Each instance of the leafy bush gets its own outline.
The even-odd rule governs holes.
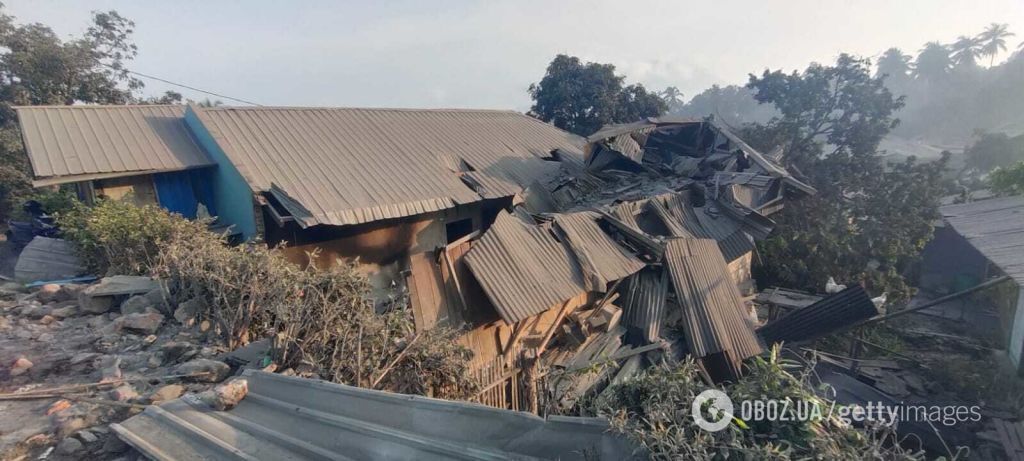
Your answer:
[[[644,448],[653,460],[694,459],[834,459],[838,460],[885,459],[912,460],[923,459],[923,453],[906,451],[895,443],[891,429],[855,428],[828,414],[831,402],[815,393],[807,375],[792,373],[797,364],[780,358],[776,349],[766,358],[756,357],[749,362],[746,375],[736,383],[722,389],[734,402],[735,412],[739,411],[739,402],[760,399],[787,400],[814,403],[822,408],[822,417],[808,420],[734,422],[723,431],[709,432],[698,427],[691,416],[690,408],[696,396],[710,387],[700,379],[696,365],[691,359],[675,366],[654,367],[639,376],[614,386],[594,403],[596,412],[607,417],[615,430],[625,434]]]
[[[63,237],[76,244],[80,256],[88,268],[98,274],[140,275],[149,273],[162,245],[178,237],[186,238],[199,235],[208,234],[204,223],[190,221],[152,205],[140,207],[128,202],[115,200],[100,200],[92,208],[76,201],[68,212],[58,215],[57,221],[62,231]]]
[[[1000,195],[1017,195],[1024,194],[1024,160],[1011,166],[997,168],[991,172],[988,179],[990,183],[992,191]]]

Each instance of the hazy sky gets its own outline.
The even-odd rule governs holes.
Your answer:
[[[6,0],[7,10],[22,22],[43,22],[63,36],[81,33],[87,26],[90,11],[115,9],[135,22],[139,55],[130,69],[266,105],[398,107],[466,107],[527,109],[530,103],[526,88],[541,78],[548,62],[558,53],[573,54],[589,60],[613,63],[628,80],[656,89],[675,84],[689,97],[714,83],[744,83],[747,74],[767,68],[801,69],[811,61],[831,61],[841,50],[872,57],[892,45],[915,52],[928,40],[953,41],[957,35],[977,33],[992,21],[1007,23],[1018,34],[1009,44],[1012,49],[1024,38],[1024,0],[889,0],[827,1],[818,0],[620,1],[399,1],[325,2],[177,0],[173,1],[107,0],[86,1]],[[171,86],[147,80],[146,94],[160,94]],[[194,100],[206,95],[176,89]]]

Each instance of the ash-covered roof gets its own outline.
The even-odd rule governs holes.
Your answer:
[[[560,164],[552,152],[580,157],[584,139],[514,111],[443,109],[293,108],[284,107],[232,108],[194,108],[199,119],[254,191],[275,193],[300,225],[348,225],[426,213],[490,198],[511,196],[535,182],[549,181],[560,173]]]
[[[201,150],[187,129],[183,121],[184,105],[139,105],[97,106],[83,105],[79,106],[30,106],[16,107],[24,143],[33,171],[35,185],[39,186],[148,173],[176,171],[214,165],[213,161]]]
[[[939,210],[947,223],[990,261],[1019,284],[1024,285],[1024,195],[1015,197],[997,198],[962,204],[942,206]]]

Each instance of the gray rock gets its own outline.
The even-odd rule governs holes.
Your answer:
[[[61,289],[61,286],[57,284],[46,284],[42,285],[36,293],[36,298],[41,302],[46,303],[56,301],[59,293]]]
[[[189,352],[193,350],[193,346],[187,343],[174,341],[175,342],[169,342],[164,344],[161,350],[163,357],[163,363],[172,363],[177,361],[182,358],[187,356]]]
[[[118,381],[122,379],[121,363],[122,361],[120,357],[115,355],[109,355],[101,357],[100,362],[101,382],[107,382]]]
[[[10,377],[18,376],[27,372],[35,365],[25,357],[20,357],[14,361],[10,368]]]
[[[50,314],[52,316],[59,319],[63,319],[76,316],[79,312],[79,309],[77,305],[70,305],[62,307],[53,309]]]
[[[171,314],[170,306],[168,301],[169,297],[166,291],[162,286],[158,286],[145,294],[144,296],[155,309],[165,314]]]
[[[40,319],[48,315],[52,312],[53,308],[47,305],[32,305],[21,310],[22,315],[28,317],[32,319]]]
[[[79,296],[79,305],[82,311],[92,314],[102,314],[108,312],[114,305],[114,296],[93,296],[87,288],[81,292]]]
[[[156,332],[164,321],[163,314],[155,312],[144,313],[128,314],[118,318],[115,322],[120,322],[122,329],[145,334],[152,334]]]
[[[223,362],[207,359],[196,359],[179,365],[175,370],[175,374],[187,375],[206,373],[196,376],[188,378],[193,381],[214,383],[222,381],[230,374],[230,366]]]
[[[84,443],[93,443],[98,441],[98,437],[89,430],[81,430],[76,434],[79,439]]]
[[[146,296],[140,295],[136,295],[129,298],[122,303],[120,307],[120,312],[124,315],[136,313],[145,313],[150,309],[154,309],[152,303]]]
[[[128,450],[128,445],[122,441],[117,437],[109,437],[105,442],[102,448],[103,452],[107,453],[116,454],[122,453]]]
[[[185,391],[185,387],[179,384],[169,384],[161,387],[152,392],[148,397],[151,403],[156,403],[175,399],[181,396]]]
[[[82,443],[77,439],[69,437],[61,440],[56,447],[56,452],[63,455],[72,455],[81,451],[84,447]]]
[[[148,277],[140,276],[126,276],[120,275],[102,278],[98,283],[91,285],[81,290],[79,297],[80,305],[83,311],[98,314],[107,312],[114,307],[114,298],[118,296],[142,294],[148,293],[159,285],[156,281]]]
[[[132,386],[128,384],[124,384],[111,390],[109,393],[110,398],[116,401],[123,402],[137,398],[138,394]]]
[[[189,300],[179,303],[173,315],[176,320],[185,327],[190,327],[194,325],[197,317],[205,308],[205,303],[202,299],[194,298]]]
[[[235,406],[246,396],[248,391],[247,380],[243,378],[236,378],[219,385],[213,389],[202,392],[198,395],[199,400],[218,411],[224,411],[229,410]]]

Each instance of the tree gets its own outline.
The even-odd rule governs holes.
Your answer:
[[[998,195],[1020,195],[1024,194],[1024,161],[1021,161],[1009,167],[1000,167],[993,170],[989,177],[989,182],[991,190]]]
[[[875,293],[887,291],[890,299],[908,296],[911,292],[902,277],[930,237],[939,199],[943,191],[941,177],[946,165],[946,156],[939,162],[919,163],[914,158],[892,165],[886,165],[878,151],[879,141],[899,123],[894,114],[903,106],[903,98],[894,96],[885,86],[885,74],[871,77],[870,62],[843,54],[833,66],[813,64],[804,71],[790,74],[766,71],[760,77],[751,75],[748,88],[755,89],[758,102],[775,106],[781,114],[765,124],[748,127],[744,134],[753,144],[767,151],[777,145],[784,145],[783,161],[801,171],[818,191],[815,196],[788,203],[779,218],[775,234],[759,245],[765,264],[761,277],[771,283],[820,291],[829,275],[846,282],[865,282]]]
[[[925,44],[915,60],[914,73],[915,77],[929,83],[932,83],[944,80],[948,73],[952,65],[952,60],[950,54],[950,50],[945,46],[935,41]]]
[[[906,80],[912,71],[911,62],[913,58],[909,55],[904,54],[900,48],[893,47],[886,50],[878,59],[876,77],[886,76],[890,81],[895,80]]]
[[[1016,35],[1008,31],[1008,24],[991,23],[988,28],[977,37],[981,44],[981,54],[990,57],[990,68],[994,63],[994,58],[999,53],[1006,50],[1006,39]]]
[[[999,167],[1007,167],[1019,161],[1024,161],[1024,135],[1012,138],[1003,133],[990,133],[982,131],[976,133],[976,140],[964,150],[965,165],[981,174],[985,174]]]
[[[977,66],[977,59],[981,53],[981,40],[977,37],[970,37],[961,35],[949,48],[952,53],[953,62],[956,66],[966,68],[973,68]]]
[[[132,92],[142,87],[142,82],[132,77],[125,68],[125,64],[136,56],[136,47],[131,41],[134,23],[113,11],[93,13],[91,24],[82,36],[62,40],[47,26],[40,24],[16,24],[15,19],[4,12],[0,3],[0,219],[7,219],[16,204],[31,193],[29,167],[22,143],[13,105],[66,105],[78,103],[123,104],[132,101]]]
[[[676,86],[669,86],[659,94],[668,108],[668,111],[673,113],[679,110],[684,105],[683,94]]]
[[[662,115],[667,109],[665,102],[659,97],[638,84],[623,87],[624,77],[615,75],[614,65],[590,62],[584,63],[579,58],[561,54],[556,56],[547,68],[546,73],[540,82],[531,84],[528,91],[534,102],[530,114],[565,130],[584,136],[591,134],[604,125],[612,123],[632,122],[644,117]]]

